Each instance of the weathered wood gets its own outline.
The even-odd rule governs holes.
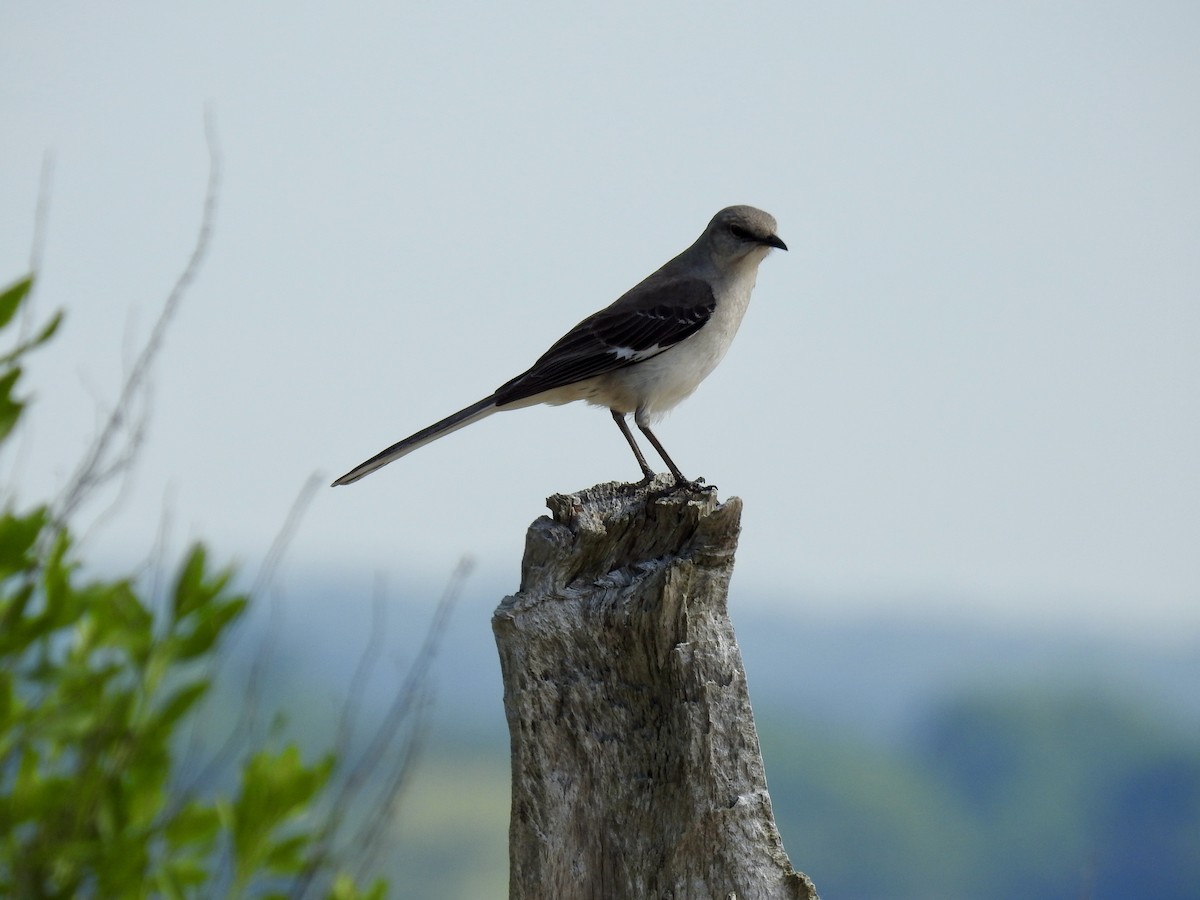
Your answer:
[[[492,618],[505,682],[505,706],[511,735],[513,792],[510,831],[510,898],[726,900],[816,899],[811,881],[791,867],[774,821],[740,654],[725,606],[740,524],[741,502],[736,497],[719,505],[714,494],[666,491],[669,481],[662,478],[647,488],[610,484],[547,499],[553,516],[539,518],[528,531],[520,592],[503,600]]]

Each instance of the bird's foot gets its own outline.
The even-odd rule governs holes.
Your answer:
[[[692,481],[678,473],[671,473],[675,476],[673,483],[663,486],[653,492],[656,496],[665,496],[674,492],[683,491],[694,493],[709,493],[717,491],[717,485],[706,484],[703,476]],[[658,477],[654,472],[645,473],[643,478],[636,482],[628,482],[621,486],[623,490],[635,492],[643,490],[651,485]]]
[[[679,473],[673,473],[674,481],[653,491],[653,496],[662,497],[679,492],[698,493],[711,493],[717,491],[717,486],[706,484],[703,476],[691,481]],[[637,487],[641,488],[647,486],[647,481],[638,482]]]
[[[637,489],[644,488],[653,482],[657,476],[654,472],[648,469],[643,469],[643,476],[639,481],[631,483],[631,486]]]
[[[619,484],[617,490],[623,493],[637,493],[643,490],[654,480],[655,476],[651,474],[637,481],[625,482]]]
[[[674,489],[687,490],[696,493],[707,493],[717,491],[717,485],[705,484],[705,479],[701,476],[694,480],[689,480],[677,475]]]

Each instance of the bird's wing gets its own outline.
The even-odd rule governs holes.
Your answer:
[[[716,306],[711,284],[695,277],[660,280],[652,276],[606,308],[582,321],[561,338],[528,370],[499,388],[494,395],[497,405],[511,403],[631,365],[657,355],[695,333],[709,320]]]

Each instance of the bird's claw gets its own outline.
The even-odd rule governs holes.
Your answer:
[[[687,491],[695,493],[709,493],[717,491],[717,486],[706,483],[703,476],[693,480],[677,475],[672,483],[655,491],[655,495],[663,496],[678,491]],[[628,482],[623,486],[626,490],[637,491],[647,488],[658,476],[650,472],[637,482]]]
[[[695,480],[681,479],[677,478],[675,488],[684,489],[698,493],[708,493],[717,491],[717,486],[705,483],[704,477],[699,477]]]

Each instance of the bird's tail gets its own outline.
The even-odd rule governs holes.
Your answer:
[[[387,448],[354,468],[333,482],[332,486],[345,485],[355,482],[376,470],[422,446],[474,422],[486,417],[498,409],[493,395],[457,412]]]

